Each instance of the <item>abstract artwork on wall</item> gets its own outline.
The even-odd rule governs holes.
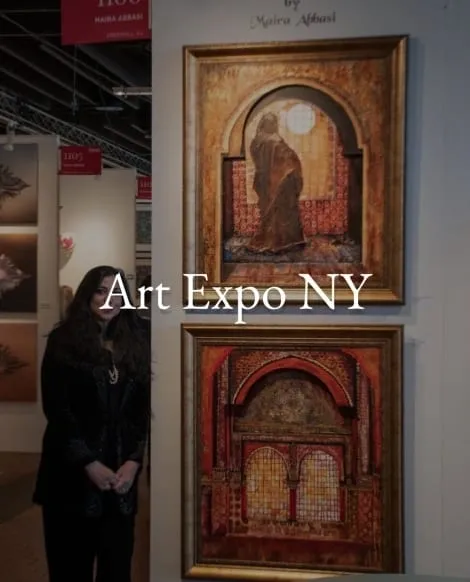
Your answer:
[[[0,226],[36,226],[38,219],[38,144],[15,144],[11,151],[0,149]]]
[[[184,578],[260,580],[304,580],[347,572],[397,573],[403,570],[402,528],[401,401],[402,326],[256,327],[183,325],[183,414],[184,436],[183,465],[184,557],[183,574]]]
[[[18,323],[0,322],[0,402],[33,402],[37,400],[37,340],[38,328],[36,323],[24,322]]]
[[[0,313],[35,313],[37,309],[37,234],[6,234],[0,232]]]
[[[136,250],[142,252],[151,252],[152,230],[152,219],[151,204],[145,203],[138,203],[136,209]]]
[[[187,47],[185,51],[185,264],[184,273],[204,273],[208,275],[207,291],[200,301],[218,300],[210,286],[254,286],[261,290],[276,285],[286,290],[289,304],[303,301],[303,282],[298,273],[309,274],[322,288],[331,288],[330,274],[351,274],[360,282],[360,274],[371,274],[361,292],[362,303],[402,303],[403,297],[403,184],[407,39],[403,36],[272,44]],[[337,280],[336,302],[351,302],[351,293],[345,281]],[[225,296],[235,298],[233,290]]]

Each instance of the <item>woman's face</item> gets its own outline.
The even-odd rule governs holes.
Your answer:
[[[100,321],[107,322],[113,319],[119,312],[122,305],[122,297],[113,295],[108,302],[109,308],[105,309],[100,309],[107,301],[109,293],[113,287],[115,276],[108,276],[103,279],[99,287],[92,297],[90,304],[90,308],[94,316]]]

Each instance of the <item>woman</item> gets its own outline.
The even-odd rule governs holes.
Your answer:
[[[94,561],[96,560],[96,582],[130,582],[138,483],[147,439],[150,411],[150,347],[148,323],[137,315],[136,310],[121,309],[122,299],[113,295],[109,302],[109,309],[102,309],[113,287],[116,275],[120,274],[129,299],[128,282],[119,270],[108,266],[100,266],[89,271],[79,286],[63,320],[49,335],[41,373],[43,407],[47,422],[43,443],[43,449],[34,498],[34,502],[42,506],[45,542],[50,582],[93,582]]]

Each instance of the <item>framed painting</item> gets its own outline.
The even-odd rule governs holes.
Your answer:
[[[37,226],[38,216],[38,144],[15,144],[14,148],[8,149],[4,145],[0,152],[0,226]]]
[[[138,255],[136,259],[136,287],[139,288],[143,283],[147,277],[151,275],[151,257],[149,253],[148,257],[142,257]]]
[[[145,252],[150,253],[151,249],[152,235],[151,237],[152,229],[152,212],[151,203],[146,203],[138,202],[136,205],[136,249],[137,253]]]
[[[245,328],[183,324],[183,559],[183,578],[259,580],[304,580],[347,573],[401,573],[403,569],[402,514],[402,326],[289,327],[273,326]]]
[[[7,231],[0,231],[0,313],[18,314],[23,313],[33,314],[37,312],[38,249],[38,235],[34,233],[19,233]]]
[[[217,301],[217,294],[211,287],[253,286],[261,291],[277,285],[286,291],[288,304],[304,301],[304,288],[300,273],[308,275],[322,288],[331,290],[331,274],[337,274],[335,293],[337,303],[351,303],[352,297],[346,274],[358,282],[370,275],[360,292],[363,304],[403,304],[403,244],[405,116],[407,36],[282,43],[185,47],[185,115],[184,206],[185,216],[184,273],[207,274],[206,290],[198,302]],[[235,302],[236,293],[233,288],[225,296]],[[318,295],[312,290],[311,301],[319,301]]]
[[[14,322],[2,321],[0,325],[0,402],[36,402],[37,398],[38,375],[38,325],[33,322]]]

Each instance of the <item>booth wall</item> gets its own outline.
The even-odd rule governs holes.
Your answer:
[[[37,314],[11,314],[0,313],[0,322],[5,321],[19,322],[24,321],[36,321],[38,325],[38,364],[41,362],[45,347],[47,334],[59,318],[58,269],[58,143],[57,137],[41,136],[17,136],[14,140],[14,144],[38,144],[38,227],[9,227],[10,232],[25,233],[38,232],[38,268],[37,285],[38,297]],[[38,366],[37,390],[38,394],[37,402],[29,404],[17,403],[0,403],[0,452],[40,452],[42,437],[45,424],[40,397],[39,366]],[[6,143],[6,137],[0,136],[0,147]],[[2,226],[2,232],[7,232],[7,228]]]
[[[405,463],[404,470],[406,571],[419,573],[470,576],[470,511],[466,491],[470,475],[468,445],[470,441],[469,330],[470,263],[466,260],[469,237],[470,210],[468,149],[470,88],[467,74],[470,63],[468,28],[470,4],[467,0],[334,0],[302,1],[300,11],[337,12],[334,24],[250,29],[250,18],[257,14],[288,14],[282,0],[240,0],[236,2],[212,0],[165,3],[153,0],[153,166],[154,186],[153,219],[153,271],[156,283],[163,281],[172,288],[172,312],[153,312],[154,353],[156,372],[153,388],[152,481],[152,580],[179,581],[181,548],[181,472],[180,323],[187,320],[233,323],[233,317],[189,316],[181,308],[182,220],[183,91],[182,86],[182,45],[234,42],[282,41],[401,34],[410,34],[406,179],[406,305],[402,308],[370,308],[357,317],[340,310],[331,316],[320,310],[310,317],[287,311],[268,320],[273,323],[331,324],[346,323],[402,323],[406,325],[404,391],[405,435]],[[267,323],[266,315],[250,317],[250,323]]]
[[[443,47],[446,52],[446,71],[442,81],[445,86],[445,102],[442,108],[445,125],[443,159],[445,182],[440,193],[443,211],[441,216],[436,217],[437,234],[443,247],[435,259],[443,264],[441,276],[445,286],[443,299],[444,315],[442,334],[444,352],[440,371],[437,361],[432,369],[437,376],[440,372],[441,392],[442,444],[442,535],[443,569],[445,573],[470,577],[470,508],[467,502],[470,467],[470,424],[469,420],[470,402],[470,359],[469,355],[470,311],[468,306],[470,294],[470,263],[467,258],[470,236],[470,197],[468,193],[470,181],[470,165],[468,160],[470,127],[470,87],[469,76],[462,73],[469,70],[470,60],[468,25],[470,18],[470,2],[455,1],[450,4],[447,42]],[[436,420],[430,416],[427,421],[431,424]],[[420,390],[427,390],[424,384]]]
[[[60,270],[60,285],[69,285],[75,292],[81,280],[88,270],[99,265],[111,265],[121,268],[128,275],[135,276],[135,254],[136,171],[131,169],[105,169],[100,176],[60,176],[60,234],[70,233],[74,238],[75,246],[72,256]]]

